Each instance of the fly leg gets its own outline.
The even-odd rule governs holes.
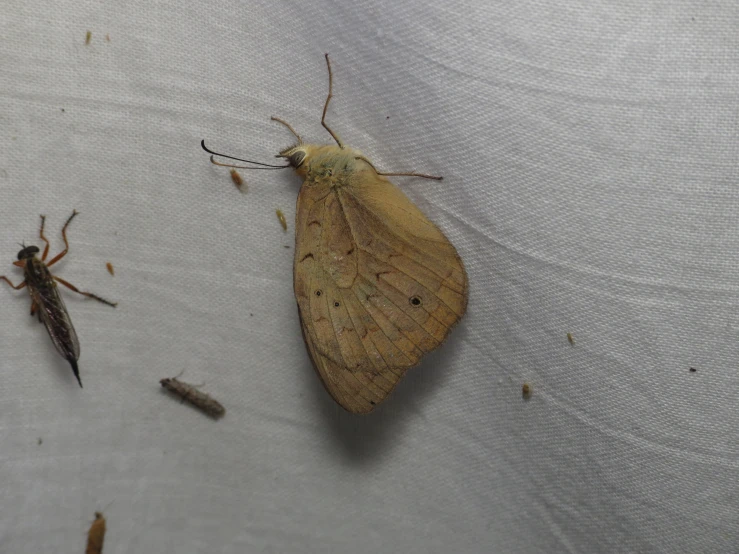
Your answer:
[[[94,299],[109,306],[113,307],[117,307],[117,302],[112,302],[102,298],[94,294],[89,292],[81,291],[76,287],[70,283],[59,277],[54,274],[53,279],[73,291],[84,296]]]
[[[5,281],[8,285],[12,287],[13,289],[20,290],[26,287],[26,282],[24,281],[18,285],[17,286],[12,283],[6,276],[0,276],[0,280],[1,280]]]
[[[54,257],[54,258],[47,263],[47,266],[51,266],[64,257],[68,253],[69,246],[66,234],[66,230],[68,226],[72,220],[79,212],[74,209],[72,215],[68,219],[62,229],[62,235],[65,246],[65,249]],[[43,240],[47,240],[43,237],[43,224],[44,220],[42,215],[41,236]],[[42,260],[45,260],[48,249],[48,240],[47,244]]]
[[[45,247],[41,259],[43,261],[45,261],[47,257],[50,248],[50,244],[48,240],[44,234],[45,222],[46,216],[41,214],[41,223],[39,233],[39,237],[44,241]]]

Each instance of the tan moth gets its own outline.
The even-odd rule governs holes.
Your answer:
[[[181,381],[174,377],[172,378],[165,378],[160,380],[161,386],[167,390],[180,397],[184,401],[188,402],[199,409],[206,414],[216,419],[222,417],[225,413],[225,408],[217,401],[207,394],[198,390],[196,386]]]
[[[95,512],[95,521],[92,523],[88,532],[88,537],[85,554],[102,554],[103,551],[104,539],[106,531],[106,521],[101,512]]]
[[[297,201],[295,231],[294,290],[298,305],[303,337],[313,364],[327,391],[347,411],[360,414],[368,413],[389,396],[408,369],[418,364],[425,354],[439,347],[465,312],[468,299],[468,279],[462,262],[455,248],[444,235],[386,176],[411,176],[442,180],[427,174],[381,172],[360,152],[345,145],[324,120],[332,94],[332,72],[327,54],[329,91],[324,105],[321,123],[337,144],[306,144],[289,123],[275,117],[271,118],[286,126],[298,142],[277,155],[289,161],[287,166],[274,166],[253,162],[265,169],[292,167],[303,180]],[[202,147],[211,154],[220,155],[206,148],[203,141]]]

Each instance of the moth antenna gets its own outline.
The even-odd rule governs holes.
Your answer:
[[[334,139],[339,147],[344,150],[344,145],[340,139],[325,122],[326,113],[330,101],[332,97],[333,81],[332,71],[328,53],[326,53],[325,56],[328,71],[329,79],[329,89],[327,97],[324,106],[321,123],[322,125],[329,133]]]
[[[212,154],[210,157],[210,162],[215,165],[223,167],[233,168],[240,169],[268,170],[281,169],[290,167],[289,165],[272,167],[260,167],[240,166],[232,164],[227,164],[215,161],[214,157]]]
[[[110,506],[114,503],[115,499],[113,499],[105,506],[101,512],[95,512],[98,513],[104,514]]]
[[[265,167],[267,168],[276,169],[288,168],[291,165],[275,165],[252,161],[250,160],[242,159],[227,155],[222,154],[211,150],[205,146],[204,138],[201,142],[201,147],[207,152],[211,154],[211,161],[216,165],[226,165],[224,164],[217,163],[213,160],[212,156],[217,156],[252,164]],[[247,167],[243,169],[259,169],[257,168],[251,168]],[[228,167],[238,167],[236,166],[225,166]]]
[[[298,144],[303,144],[303,142],[302,138],[294,129],[290,124],[283,120],[272,115],[271,120],[276,121],[282,124],[288,128],[291,132],[298,140]]]

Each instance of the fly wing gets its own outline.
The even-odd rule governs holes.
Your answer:
[[[67,360],[78,360],[80,353],[80,348],[78,338],[62,298],[55,283],[51,279],[44,279],[39,283],[28,283],[32,298],[37,305],[41,321],[43,322],[58,352]]]

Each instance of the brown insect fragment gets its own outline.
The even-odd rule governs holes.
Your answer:
[[[178,380],[177,378],[165,378],[160,380],[160,385],[167,390],[181,397],[183,401],[188,402],[216,420],[225,414],[225,408],[217,401],[207,394],[198,390],[195,386]]]
[[[571,333],[569,331],[566,336],[568,340],[571,345],[574,345],[575,342],[573,337]]]
[[[111,262],[107,262],[106,265],[106,267],[109,273],[113,276],[114,276],[114,268]]]
[[[92,523],[88,532],[88,539],[85,554],[102,554],[103,550],[103,546],[106,529],[106,521],[101,512],[95,512],[95,521]]]
[[[523,383],[522,388],[522,396],[524,400],[528,400],[531,396],[532,392],[531,387],[528,383]]]
[[[230,169],[230,174],[232,182],[234,183],[239,190],[242,190],[242,187],[244,184],[243,178],[241,176],[234,168]]]
[[[89,45],[91,41],[92,36],[92,32],[88,30],[86,33],[85,44],[85,45]]]
[[[287,231],[287,222],[283,212],[279,209],[277,209],[276,212],[277,217],[282,227],[285,232]]]

